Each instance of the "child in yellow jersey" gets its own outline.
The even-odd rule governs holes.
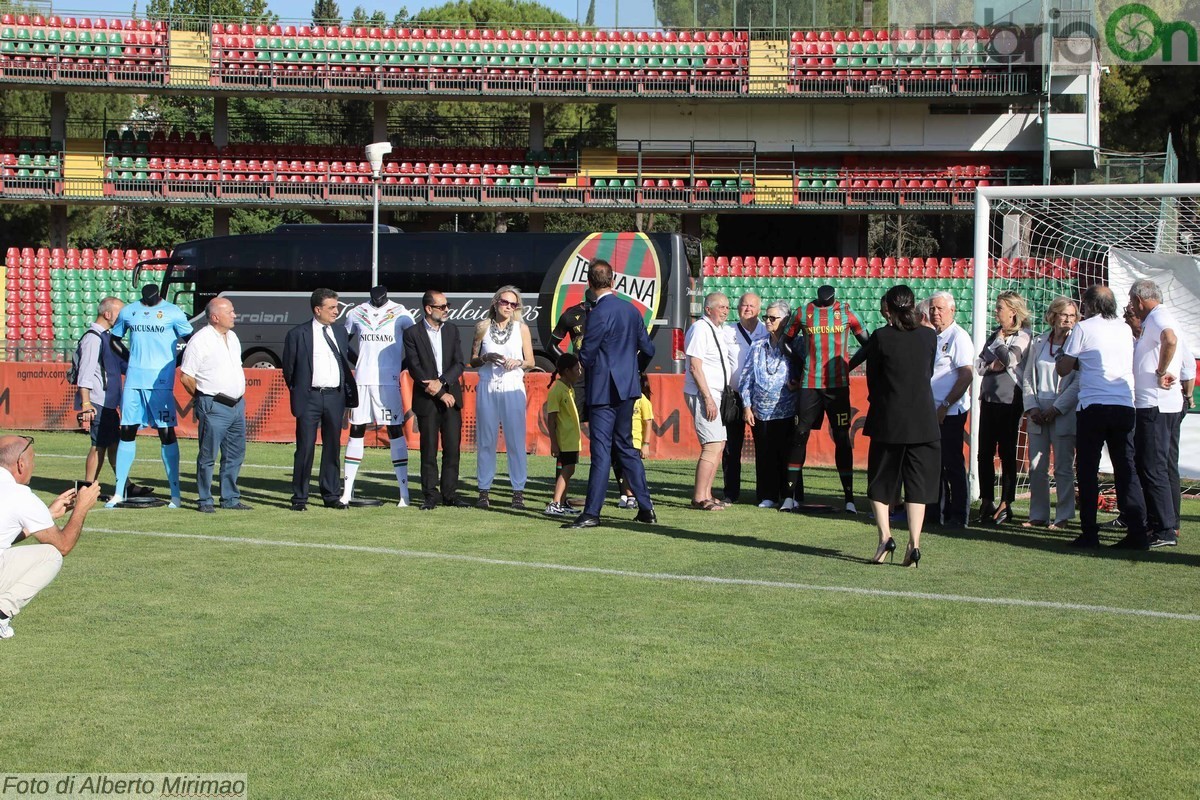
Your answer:
[[[570,480],[573,475],[581,447],[580,421],[575,401],[574,386],[583,376],[582,365],[573,353],[563,353],[558,358],[547,398],[547,423],[552,455],[556,456],[556,474],[554,496],[543,512],[551,516],[564,516],[573,512],[567,496]]]
[[[643,373],[640,375],[641,387],[641,395],[635,402],[633,410],[632,436],[634,448],[639,451],[643,459],[648,458],[654,416],[651,400],[651,391],[647,375]],[[614,455],[613,462],[618,479],[621,495],[617,505],[621,508],[636,509],[638,505],[627,482],[617,466],[619,462]]]

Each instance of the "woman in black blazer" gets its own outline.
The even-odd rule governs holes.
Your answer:
[[[903,562],[905,566],[918,566],[921,556],[919,545],[926,504],[938,501],[941,454],[941,436],[930,384],[937,345],[936,332],[920,324],[912,291],[907,285],[898,285],[889,290],[881,302],[881,313],[889,324],[873,332],[866,345],[852,358],[851,367],[866,360],[869,408],[863,433],[871,438],[868,457],[868,495],[873,507],[879,533],[879,544],[872,562],[881,563],[885,556],[893,556],[896,546],[890,532],[889,507],[903,485],[910,537]]]

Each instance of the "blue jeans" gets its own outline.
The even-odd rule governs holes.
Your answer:
[[[220,497],[222,506],[232,506],[241,502],[237,482],[245,454],[246,429],[245,418],[245,401],[242,397],[235,406],[228,406],[218,403],[210,396],[197,395],[195,405],[198,421],[198,440],[197,475],[199,503],[213,503],[212,488],[213,473],[218,447],[221,453],[220,482]]]

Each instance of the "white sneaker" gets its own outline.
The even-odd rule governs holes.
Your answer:
[[[0,619],[0,640],[12,638],[15,634],[15,632],[11,626],[11,620],[8,618]]]
[[[112,509],[117,507],[120,503],[124,502],[124,498],[120,497],[114,496],[105,504],[105,508]]]
[[[626,496],[620,495],[618,502],[618,508],[623,509],[628,509],[628,500]]]
[[[625,496],[625,503],[624,507],[627,509],[636,510],[640,508],[638,502],[635,497],[630,496]]]
[[[181,508],[183,504],[181,497],[176,496],[171,498],[168,508],[175,509]]]
[[[855,505],[852,501],[848,501],[845,506],[845,512],[849,514],[856,514],[858,513]]]
[[[543,512],[544,515],[553,516],[565,516],[569,514],[570,510],[563,506],[557,503],[551,502],[546,507]]]
[[[773,509],[777,507],[775,502],[768,499],[763,501],[758,504],[758,508],[769,509]]]
[[[397,504],[397,508],[405,508],[409,506],[409,501],[405,498],[401,497]]]
[[[798,504],[793,498],[789,497],[784,500],[779,510],[786,512],[794,511]]]

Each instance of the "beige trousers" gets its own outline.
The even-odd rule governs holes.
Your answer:
[[[39,592],[53,581],[62,566],[63,557],[55,547],[45,544],[17,546],[0,552],[0,612],[10,617],[14,616]]]

